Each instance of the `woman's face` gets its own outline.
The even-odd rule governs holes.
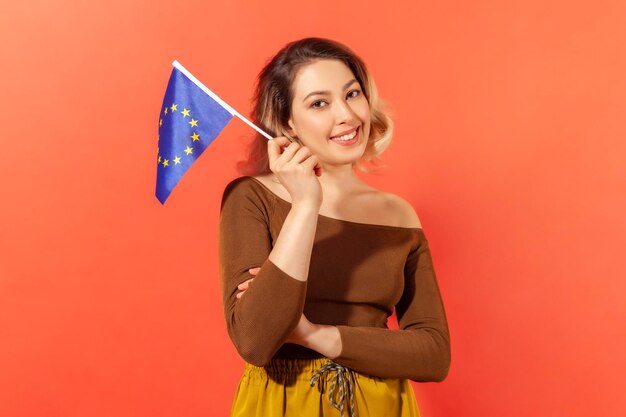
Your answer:
[[[319,60],[301,67],[297,73],[293,83],[294,98],[292,104],[291,118],[289,120],[290,134],[294,135],[317,156],[322,164],[336,165],[351,164],[362,156],[366,148],[370,130],[370,113],[369,104],[359,83],[350,69],[342,61],[330,59],[331,60]]]

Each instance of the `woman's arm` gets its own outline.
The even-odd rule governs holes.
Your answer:
[[[303,314],[296,328],[289,337],[287,341],[291,343],[298,344],[318,352],[330,359],[337,357],[340,353],[342,349],[341,338],[340,332],[336,326],[311,323]]]
[[[276,138],[268,143],[268,152],[272,169],[291,194],[293,204],[274,243],[270,231],[270,218],[273,210],[271,198],[259,191],[260,185],[250,178],[242,178],[232,181],[225,189],[220,215],[219,240],[223,303],[228,332],[240,355],[248,362],[258,366],[266,365],[297,325],[304,308],[310,259],[317,225],[317,218],[321,201],[321,188],[314,169],[318,161],[308,149],[297,144],[290,144],[281,153],[281,147],[289,143],[286,138]],[[250,278],[249,268],[260,267],[255,280],[241,299],[237,298],[237,286]]]
[[[312,250],[317,225],[318,209],[314,205],[303,203],[294,203],[287,216],[272,250],[269,255],[269,259],[277,266],[290,276],[300,281],[307,281]]]
[[[303,315],[287,341],[304,346],[355,370],[374,376],[393,378],[408,378],[419,382],[432,381],[441,382],[447,375],[450,364],[450,341],[446,318],[432,266],[427,240],[423,237],[419,247],[411,251],[405,266],[405,289],[401,301],[397,304],[396,309],[399,319],[400,331],[379,328],[323,325],[312,323]],[[248,284],[242,284],[240,296],[247,290]],[[256,274],[256,270],[251,270],[251,274]],[[423,235],[422,231],[416,233]]]
[[[451,360],[449,331],[446,316],[433,265],[429,246],[422,229],[417,230],[419,238],[418,246],[412,249],[407,259],[404,270],[405,284],[403,295],[396,307],[396,312],[400,330],[396,330],[368,327],[336,326],[340,333],[342,346],[341,354],[333,359],[337,363],[363,373],[374,376],[392,378],[405,378],[420,382],[439,382],[444,380],[448,374]]]

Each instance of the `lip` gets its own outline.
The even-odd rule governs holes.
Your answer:
[[[336,141],[332,139],[328,140],[337,146],[346,147],[351,147],[360,142],[360,137],[359,139],[360,133],[360,125],[357,129],[356,127],[356,132],[354,138],[346,141]]]
[[[350,134],[358,129],[358,126],[350,130],[345,131],[334,136],[331,136],[330,139],[336,138],[347,134]]]

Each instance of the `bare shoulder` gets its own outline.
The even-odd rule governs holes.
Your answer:
[[[421,228],[421,222],[413,206],[403,198],[395,194],[386,192],[385,195],[387,201],[388,209],[394,213],[397,219],[399,219],[399,227],[416,228]]]
[[[357,204],[359,213],[369,212],[372,213],[384,213],[385,221],[381,221],[380,215],[375,215],[375,218],[367,219],[366,222],[385,224],[392,226],[410,228],[422,228],[421,223],[412,205],[403,198],[393,193],[382,190],[364,182],[363,181],[361,190],[358,194],[362,197],[358,199],[359,203]],[[363,210],[364,207],[369,207],[369,210]]]

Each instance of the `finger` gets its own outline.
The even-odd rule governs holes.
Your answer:
[[[297,152],[296,152],[291,160],[291,162],[300,163],[311,156],[312,152],[308,147],[304,146],[297,150]]]
[[[293,142],[288,138],[285,136],[278,136],[276,137],[269,142],[271,142],[275,144],[279,144],[281,146],[286,146]]]
[[[246,287],[247,288],[249,284],[253,279],[254,281],[254,278],[250,278],[252,279],[247,280],[242,283],[238,285],[238,288],[242,288]]]
[[[303,147],[299,144],[294,142],[292,142],[285,148],[283,153],[279,156],[278,160],[282,160],[286,162],[287,162],[291,161],[294,155],[298,150],[302,148]]]
[[[308,169],[313,170],[317,169],[321,171],[321,166],[319,162],[319,160],[316,155],[312,154],[311,156],[304,161],[302,163],[303,166]]]
[[[301,145],[295,142],[291,142],[285,147],[280,147],[276,145],[272,145],[272,149],[268,149],[269,166],[271,171],[275,173],[286,163],[290,161],[291,158],[295,152]]]
[[[268,155],[270,158],[270,160],[278,158],[282,152],[282,148],[288,146],[291,142],[285,136],[280,136],[268,141]]]
[[[306,167],[312,167],[311,169],[313,170],[314,174],[318,177],[322,175],[322,168],[321,163],[320,163],[318,158],[316,156],[313,161],[309,161],[309,159],[314,158],[312,157],[308,159],[307,159],[308,165],[307,163]]]

